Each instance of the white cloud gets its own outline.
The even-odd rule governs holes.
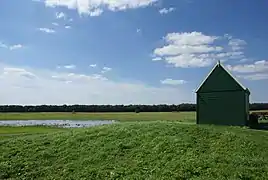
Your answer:
[[[260,80],[264,80],[268,79],[268,73],[258,73],[256,74],[241,75],[238,75],[239,78],[243,78],[243,79],[255,81]]]
[[[9,47],[5,44],[1,42],[0,43],[0,47],[3,48],[7,48]]]
[[[160,57],[156,57],[151,60],[153,61],[161,61],[163,59]]]
[[[70,29],[72,27],[67,25],[65,27],[66,29]]]
[[[108,71],[109,71],[113,68],[106,67],[103,67],[103,70]]]
[[[96,9],[92,10],[94,11],[89,12],[89,16],[100,16],[103,12],[103,10],[98,8]]]
[[[0,48],[5,48],[10,50],[14,50],[23,48],[23,45],[22,44],[8,45],[4,43],[0,42]]]
[[[93,64],[89,65],[89,66],[93,68],[97,67],[97,64]]]
[[[59,19],[65,19],[66,17],[66,15],[62,12],[57,12],[56,14],[56,18]]]
[[[74,9],[77,10],[80,15],[82,14],[91,15],[100,15],[104,9],[108,9],[112,11],[122,11],[127,9],[131,9],[149,6],[153,4],[159,0],[92,0],[45,0],[45,5],[49,7],[54,7],[59,6],[66,7],[70,9]]]
[[[261,61],[257,61],[251,64],[233,65],[235,66],[227,65],[227,67],[228,69],[235,72],[242,73],[255,73],[264,72],[268,72],[268,61],[262,60]]]
[[[170,64],[174,64],[175,67],[180,67],[184,68],[193,67],[205,67],[211,65],[215,60],[209,57],[202,57],[202,55],[188,54],[182,54],[182,55],[166,57],[165,60]],[[209,56],[211,56],[208,54],[203,54]]]
[[[240,78],[246,79],[249,80],[263,80],[268,79],[268,61],[263,60],[259,61],[256,61],[250,64],[246,64],[230,65],[225,66],[231,71],[235,73],[239,73],[236,75]]]
[[[73,73],[63,74],[59,74],[59,73],[56,75],[54,75],[50,76],[54,79],[58,79],[56,80],[67,82],[69,83],[74,82],[74,83],[79,81],[80,82],[85,82],[89,80],[104,80],[102,81],[108,80],[107,78],[102,75],[98,74],[93,74],[89,76],[90,75],[78,74]]]
[[[8,48],[11,50],[19,49],[23,47],[21,44],[15,44],[17,45],[13,45]]]
[[[170,33],[165,36],[164,39],[167,44],[162,47],[154,49],[154,55],[159,56],[168,63],[172,64],[176,67],[199,67],[208,66],[215,61],[216,55],[216,53],[219,53],[223,51],[223,48],[219,46],[212,44],[220,37],[204,35],[203,33],[199,32],[187,32],[183,33]],[[213,54],[215,57],[212,57]]]
[[[1,104],[132,104],[158,104],[162,103],[175,104],[183,102],[187,102],[193,97],[191,92],[184,91],[183,87],[178,88],[168,87],[156,87],[141,83],[133,83],[127,80],[124,82],[120,82],[109,79],[108,78],[98,74],[86,74],[64,73],[42,69],[35,69],[27,67],[14,67],[0,64],[0,73],[1,85],[6,88],[0,88],[0,94]]]
[[[103,67],[103,71],[102,69],[101,73],[105,73],[112,70],[112,68],[108,67]]]
[[[54,33],[55,33],[55,30],[47,28],[39,28],[38,30],[49,34]]]
[[[18,76],[22,76],[30,79],[35,78],[37,77],[33,74],[34,73],[29,72],[24,69],[20,68],[6,67],[4,67],[3,70],[3,75],[6,76],[12,76],[10,77]]]
[[[203,53],[218,52],[222,51],[222,48],[220,47],[213,47],[205,45],[194,46],[190,45],[181,45],[169,44],[171,45],[163,46],[165,47],[155,49],[154,53],[159,56],[170,55],[190,54],[199,53]]]
[[[250,59],[246,58],[244,58],[239,61],[240,62],[242,63],[250,61]]]
[[[170,64],[174,65],[176,67],[186,68],[201,67],[209,66],[219,60],[224,61],[235,59],[245,59],[243,51],[241,51],[246,43],[245,41],[239,39],[235,39],[229,35],[224,35],[223,37],[217,36],[212,36],[206,35],[200,32],[183,32],[179,33],[169,33],[162,39],[165,41],[165,45],[161,47],[154,49],[153,54],[158,57],[152,61],[158,61],[163,60]]]
[[[162,14],[167,14],[173,11],[175,11],[175,8],[171,7],[169,8],[164,8],[159,10],[159,13]]]
[[[52,25],[57,26],[59,26],[59,24],[54,22],[53,24],[52,22]]]
[[[63,69],[61,68],[70,69],[74,69],[77,67],[75,65],[71,64],[67,65],[60,66],[60,65],[55,68],[59,69]]]
[[[163,84],[172,85],[179,85],[184,84],[187,82],[184,80],[176,80],[168,78],[164,80],[159,81]]]
[[[237,51],[243,49],[245,45],[247,45],[246,41],[239,39],[230,39],[229,43],[228,44],[232,49],[233,51]]]
[[[182,33],[170,33],[166,35],[165,40],[169,43],[171,43],[177,45],[193,45],[191,46],[198,45],[207,45],[212,44],[215,40],[219,38],[220,37],[214,36],[209,36],[204,34],[200,32],[184,32]]]
[[[71,64],[69,65],[62,66],[65,68],[68,69],[75,69],[77,67],[75,65]]]
[[[141,29],[138,28],[136,31],[137,33],[141,32]]]

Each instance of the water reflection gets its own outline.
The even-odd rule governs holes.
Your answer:
[[[79,120],[11,120],[9,121],[0,121],[0,126],[41,126],[54,126],[66,128],[78,128],[95,126],[99,125],[110,124],[117,122],[113,120],[89,120],[85,121]]]

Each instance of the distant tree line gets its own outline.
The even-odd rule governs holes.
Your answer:
[[[183,103],[185,104],[173,105],[162,104],[156,105],[41,105],[31,106],[25,105],[27,106],[17,105],[1,105],[0,108],[0,112],[163,112],[184,111],[196,111],[196,104]],[[252,103],[254,104],[250,104],[250,110],[268,110],[268,103]]]

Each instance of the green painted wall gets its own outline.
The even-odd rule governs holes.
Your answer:
[[[226,91],[230,91],[242,90],[244,89],[220,66],[218,67],[216,67],[211,74],[203,84],[200,88],[198,92],[203,92]]]
[[[246,123],[246,103],[245,92],[243,91],[235,91],[229,92],[231,91],[227,92],[220,92],[202,93],[198,93],[197,98],[197,102],[198,106],[197,111],[197,123],[200,124],[207,124],[230,125],[245,125]]]
[[[217,65],[212,72],[199,89],[197,93],[197,124],[208,124],[231,125],[246,125],[249,115],[249,94],[221,65]]]

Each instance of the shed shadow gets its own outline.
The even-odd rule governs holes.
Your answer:
[[[250,129],[261,130],[268,130],[268,122],[261,122],[258,124],[253,126],[249,126]]]

